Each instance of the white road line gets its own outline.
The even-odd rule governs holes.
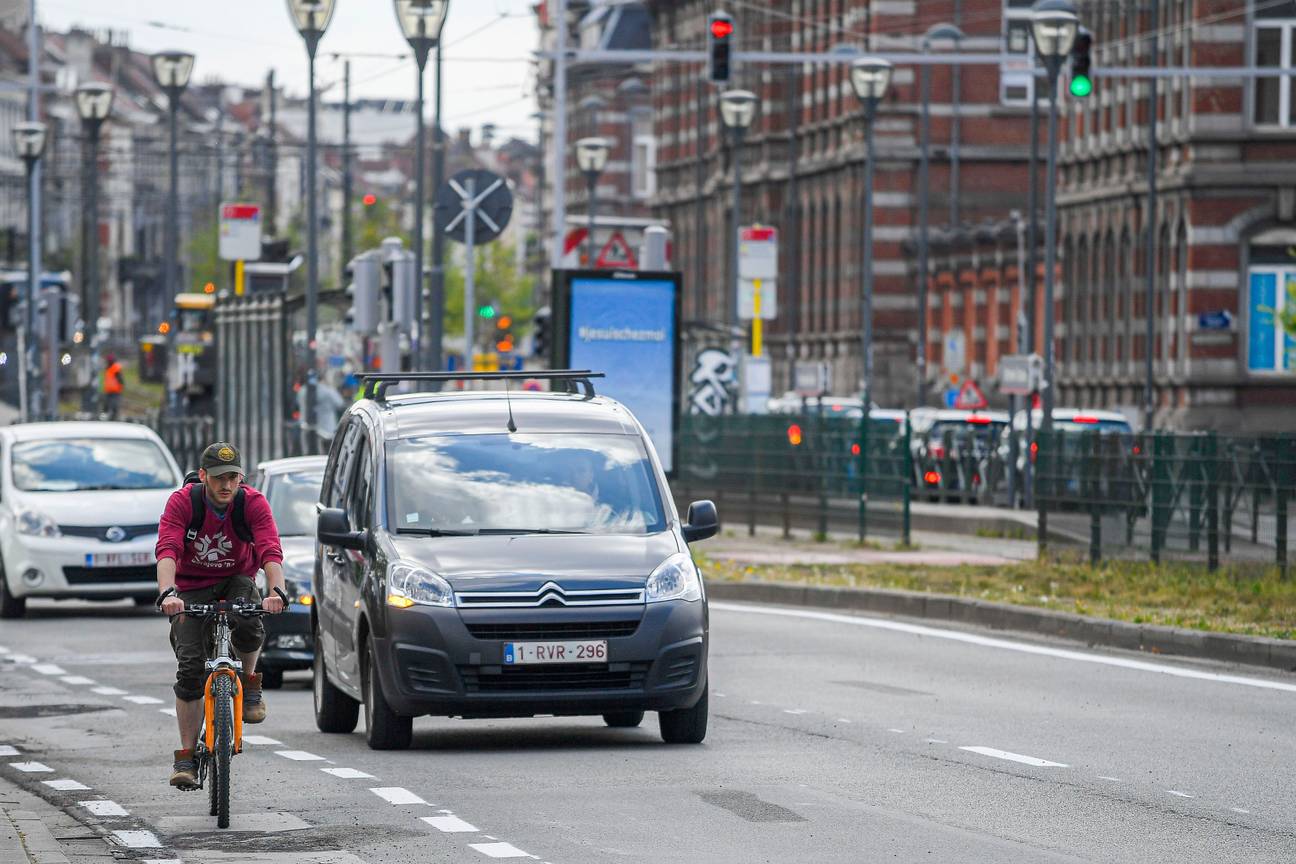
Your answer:
[[[112,696],[122,696],[126,695],[127,691],[117,688],[105,686],[93,688],[91,692],[99,695]]]
[[[899,734],[906,734],[906,730],[901,729],[897,728],[888,728],[887,731],[892,733]]]
[[[425,822],[443,833],[477,833],[479,829],[456,816],[422,817],[421,821]]]
[[[469,844],[469,847],[491,858],[528,858],[535,859],[537,858],[505,842],[477,844]]]
[[[947,740],[934,738],[928,738],[925,743],[941,745],[950,743]]]
[[[153,848],[162,848],[162,844],[153,832],[146,830],[120,830],[112,832],[117,841],[123,846],[134,849]]]
[[[800,715],[805,714],[808,712],[804,709],[784,709],[783,713],[794,715]]]
[[[90,791],[89,787],[73,779],[67,778],[63,778],[54,780],[44,781],[42,783],[58,791]]]
[[[373,794],[394,805],[426,805],[430,803],[416,794],[402,787],[378,787],[369,789]]]
[[[62,677],[60,680],[67,684],[72,685],[84,686],[97,684],[94,680],[93,680],[84,676],[73,675]]]
[[[1038,767],[1056,767],[1065,768],[1070,766],[1065,764],[1029,756],[1009,752],[982,746],[963,746],[958,749],[986,756]]]
[[[341,767],[343,768],[322,768],[321,771],[332,776],[342,779],[374,779],[374,775],[356,769]]]
[[[727,698],[727,694],[725,693],[717,692],[713,694],[720,698]]]
[[[9,763],[11,767],[26,773],[53,773],[53,769],[39,762],[18,762],[16,763]]]
[[[283,742],[270,737],[258,735],[245,735],[242,739],[244,743],[262,746],[282,746]]]
[[[762,701],[756,700],[751,700],[750,699],[749,704],[756,706],[760,706],[764,704]]]
[[[305,751],[295,750],[286,750],[282,751],[276,751],[276,755],[295,761],[327,761],[325,758]]]
[[[15,756],[19,755],[18,749],[10,745],[0,745],[0,756]]]
[[[1196,797],[1195,795],[1177,790],[1170,789],[1172,790],[1166,790],[1168,794],[1178,797],[1188,799],[1192,799]]]
[[[36,664],[31,667],[36,671],[44,675],[65,675],[68,673],[63,668],[55,664]]]
[[[841,723],[850,724],[854,722],[847,718],[837,718],[836,722]]]
[[[1234,807],[1229,809],[1236,813],[1245,815],[1249,815],[1251,811],[1241,808]]]
[[[1097,775],[1097,779],[1105,780],[1116,783],[1126,782],[1121,778],[1111,776],[1101,775]]]
[[[173,707],[165,708],[159,709],[159,712],[167,715],[173,717],[177,717],[177,710]]]
[[[125,817],[131,815],[122,806],[111,800],[96,800],[92,801],[82,801],[77,803],[94,815],[105,817]]]
[[[712,602],[709,608],[742,613],[803,618],[892,631],[1011,651],[1166,675],[1175,677],[1296,693],[1296,684],[1235,675],[1215,673],[1144,661],[1026,643],[922,625],[865,617],[796,609],[766,608],[723,602]]]
[[[12,654],[9,658],[10,661],[16,664],[32,664],[36,662],[36,658],[29,655],[21,654]]]
[[[163,700],[154,697],[139,695],[129,695],[122,698],[125,701],[142,705],[163,704]]]

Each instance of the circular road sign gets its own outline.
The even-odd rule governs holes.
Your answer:
[[[448,237],[460,243],[466,243],[469,220],[474,220],[473,243],[480,244],[495,240],[508,225],[513,207],[513,195],[505,179],[493,172],[477,169],[469,169],[456,174],[438,189],[434,204],[434,219],[439,229]]]

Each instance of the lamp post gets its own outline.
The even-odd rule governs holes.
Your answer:
[[[167,304],[169,325],[167,329],[167,361],[170,366],[173,361],[176,324],[173,298],[178,290],[176,275],[178,256],[178,173],[178,109],[181,96],[190,81],[195,60],[194,55],[185,52],[169,51],[152,55],[152,68],[156,83],[161,87],[168,97],[169,146],[169,186],[166,222],[164,226],[164,249],[163,300]],[[177,406],[177,392],[167,380],[168,404],[174,413]]]
[[[97,329],[100,312],[100,294],[98,264],[98,144],[102,125],[111,113],[115,93],[110,85],[95,82],[82,85],[76,90],[75,101],[88,144],[85,171],[83,178],[84,198],[86,203],[83,219],[84,232],[83,239],[85,278],[85,294],[84,317],[86,322],[85,337],[90,349],[92,377],[98,366],[98,350],[100,341]]]
[[[17,123],[13,130],[15,150],[26,166],[29,193],[28,208],[28,233],[32,251],[29,255],[29,273],[25,320],[23,330],[25,343],[20,350],[21,375],[20,380],[20,398],[23,418],[30,421],[36,413],[30,407],[31,398],[35,393],[33,386],[33,371],[37,367],[34,335],[35,309],[39,287],[38,261],[40,245],[36,215],[32,192],[34,188],[32,181],[46,145],[48,129],[44,123],[36,122]]]
[[[866,419],[872,406],[873,347],[873,192],[876,157],[874,142],[875,118],[878,104],[885,95],[892,77],[892,64],[879,58],[862,57],[852,62],[850,69],[850,78],[853,89],[863,105],[866,125],[866,160],[864,215],[863,306],[862,310],[863,402]]]
[[[1057,82],[1062,64],[1071,51],[1079,26],[1074,7],[1068,0],[1040,0],[1032,7],[1032,32],[1038,54],[1045,65],[1048,77],[1049,99],[1048,149],[1046,174],[1045,225],[1045,297],[1043,347],[1045,354],[1045,378],[1043,389],[1041,430],[1047,435],[1052,429],[1052,415],[1056,387],[1055,374],[1054,317],[1056,253],[1056,171],[1058,114],[1057,105]]]
[[[732,278],[727,297],[725,323],[732,331],[737,325],[737,305],[741,282],[739,271],[739,236],[741,232],[742,193],[742,153],[745,136],[754,119],[758,98],[754,93],[744,90],[728,90],[720,95],[720,111],[723,124],[730,132],[734,178],[733,201],[733,230],[730,239],[730,263]]]
[[[317,48],[331,20],[335,6],[334,0],[288,0],[288,8],[296,27],[303,38],[307,49],[309,89],[307,162],[306,170],[307,188],[307,259],[308,267],[306,292],[307,324],[306,343],[307,367],[305,409],[301,422],[303,434],[307,428],[315,430],[318,379],[316,349],[318,322],[318,226],[317,203],[317,98],[315,78],[315,61]],[[316,450],[312,445],[309,452]]]
[[[426,194],[425,188],[426,136],[424,112],[425,70],[431,51],[439,46],[441,34],[448,11],[449,0],[394,0],[395,12],[404,36],[413,50],[417,68],[417,96],[416,101],[417,123],[415,169],[416,180],[414,240],[412,244],[415,257],[415,277],[417,281],[414,302],[414,320],[412,345],[415,368],[424,366],[424,284],[423,271],[425,238],[424,221]],[[438,297],[432,312],[436,321],[440,322],[443,311],[440,307],[442,300]],[[437,368],[440,369],[440,326],[435,335]],[[440,87],[440,76],[438,71],[438,95]],[[439,145],[439,116],[437,121]]]
[[[607,163],[611,145],[610,140],[600,137],[586,137],[578,140],[575,145],[577,166],[584,176],[587,184],[587,213],[588,217],[587,262],[591,269],[595,268],[594,248],[595,217],[597,197],[597,182]]]

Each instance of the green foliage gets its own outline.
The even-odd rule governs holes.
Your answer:
[[[529,328],[534,309],[534,276],[517,272],[515,250],[512,244],[496,241],[476,248],[475,257],[477,262],[474,301],[474,309],[494,302],[501,316],[511,316],[514,323],[511,331],[517,338]],[[449,335],[463,336],[465,282],[461,247],[450,244],[447,249],[445,284],[445,332]],[[477,347],[491,344],[495,331],[494,322],[478,318],[475,330]]]
[[[213,282],[220,288],[229,287],[229,263],[219,258],[219,226],[215,219],[210,222],[196,228],[184,253],[190,276],[190,284],[180,286],[182,291],[200,291],[207,282]]]
[[[373,205],[365,206],[361,202],[356,202],[355,216],[357,228],[357,249],[364,250],[377,248],[385,238],[396,236],[405,237],[399,210],[392,208],[384,198],[378,198]]]

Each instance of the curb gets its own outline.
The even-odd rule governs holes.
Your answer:
[[[28,810],[6,809],[0,810],[5,820],[0,825],[0,862],[7,864],[12,861],[16,864],[70,864],[59,843],[38,815]]]
[[[1063,638],[1090,645],[1243,664],[1290,672],[1296,671],[1296,640],[1229,634],[1126,622],[945,595],[882,589],[837,588],[769,582],[709,582],[707,588],[708,596],[717,599],[871,612],[949,622]]]

